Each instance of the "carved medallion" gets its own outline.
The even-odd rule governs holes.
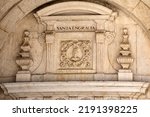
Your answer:
[[[69,68],[78,69],[85,69],[92,68],[92,45],[90,41],[91,40],[65,40],[60,42],[60,68],[63,69],[68,69],[66,68],[71,69]]]

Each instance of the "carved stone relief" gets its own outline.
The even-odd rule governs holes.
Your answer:
[[[110,44],[111,46],[111,42],[112,44],[115,38],[115,34],[116,35],[114,31],[106,31],[104,34],[105,38],[104,45],[104,73],[110,73],[111,70],[111,73],[115,73],[116,71],[113,67],[113,66],[110,62],[110,58],[108,53],[110,50],[108,48]]]
[[[76,15],[70,15],[70,13],[65,15],[61,12],[56,15],[50,13],[51,11],[44,10],[45,8],[37,12],[34,15],[38,22],[39,27],[43,26],[43,31],[37,32],[30,32],[27,38],[30,38],[31,46],[32,46],[29,52],[33,59],[34,63],[29,65],[28,71],[30,74],[30,80],[34,81],[37,77],[41,79],[40,81],[47,81],[52,78],[56,80],[60,79],[69,80],[69,78],[72,80],[80,80],[82,76],[84,80],[91,80],[95,79],[99,80],[103,74],[117,73],[110,62],[108,52],[108,47],[112,44],[115,37],[115,20],[118,14],[110,9],[102,9],[105,11],[97,10],[101,8],[94,9],[95,15],[91,15],[88,10],[83,12],[88,12],[81,15],[79,10]],[[43,41],[38,43],[39,39],[43,39]],[[37,52],[36,47],[40,47]],[[86,74],[88,73],[91,75]],[[32,74],[32,79],[31,77]],[[88,75],[88,79],[87,76]]]
[[[129,38],[128,31],[125,27],[123,30],[123,39],[120,45],[121,48],[119,57],[117,59],[118,63],[121,65],[122,69],[129,69],[129,68],[131,64],[132,62],[133,64],[133,58],[131,56],[130,45],[128,41],[128,36]]]
[[[21,46],[21,50],[19,54],[21,55],[16,61],[16,63],[20,66],[22,71],[26,71],[29,70],[30,65],[32,60],[31,61],[30,54],[30,50],[31,48],[29,42],[30,37],[29,39],[29,33],[30,35],[29,31],[25,31],[24,34],[24,40],[22,45]]]
[[[136,87],[140,81],[150,81],[150,68],[149,70],[150,62],[150,42],[146,34],[142,29],[143,25],[135,20],[138,19],[126,15],[120,8],[116,10],[111,4],[104,5],[104,6],[97,4],[103,2],[101,1],[94,3],[77,1],[71,1],[53,4],[47,4],[38,8],[34,10],[24,17],[16,17],[16,14],[12,14],[2,18],[0,33],[0,78],[0,82],[14,82],[16,77],[16,83],[4,83],[5,91],[11,95],[15,99],[61,99],[59,100],[68,99],[111,99],[138,99],[150,97],[150,93],[146,94],[148,88],[142,84]],[[76,81],[78,85],[75,85],[71,87],[63,88],[73,83],[69,81]],[[0,95],[0,99],[9,99],[9,96],[3,95],[3,91]],[[9,25],[13,26],[14,28],[13,32],[9,31]],[[23,7],[19,3],[21,12],[22,14]],[[86,87],[82,81],[88,82]],[[14,13],[19,10],[14,9]],[[98,83],[102,83],[99,88]],[[23,31],[23,40],[21,37]],[[22,46],[19,43],[23,41]],[[103,83],[104,80],[109,82]],[[22,80],[21,84],[18,83]],[[122,82],[124,81],[130,81],[128,82]],[[95,88],[91,90],[93,86]],[[12,23],[10,18],[12,18]],[[50,83],[50,85],[46,85]]]
[[[31,74],[29,70],[30,65],[33,63],[32,58],[31,60],[30,50],[31,48],[29,43],[30,37],[29,39],[30,32],[28,31],[24,31],[23,40],[24,38],[23,43],[21,46],[21,50],[19,54],[21,55],[16,59],[16,62],[20,67],[21,68],[16,75],[16,81],[30,81],[31,79]]]
[[[30,39],[30,43],[29,41],[31,48],[30,53],[32,57],[33,61],[33,63],[30,67],[29,69],[33,75],[34,74],[38,73],[40,74],[45,72],[45,69],[44,71],[42,67],[41,69],[41,64],[42,66],[44,59],[43,61],[44,57],[44,50],[46,49],[45,42],[45,33],[41,33],[37,32],[34,31],[35,32],[31,31],[33,32],[30,32],[30,37],[29,35]]]
[[[85,69],[92,68],[92,45],[90,41],[88,40],[80,40],[76,41],[72,40],[67,40],[69,41],[61,41],[60,44],[60,69]]]
[[[116,73],[111,64],[109,60],[108,53],[108,46],[112,43],[115,38],[115,28],[114,22],[118,14],[110,9],[108,8],[104,8],[103,6],[99,7],[96,4],[88,7],[89,4],[85,2],[78,2],[82,6],[78,7],[77,2],[69,2],[67,3],[74,7],[70,7],[66,10],[65,3],[56,4],[38,11],[35,14],[37,21],[45,26],[46,38],[45,36],[46,44],[46,71],[45,78],[52,78],[57,79],[59,76],[66,80],[65,76],[70,77],[74,80],[81,79],[79,78],[73,79],[78,76],[81,77],[80,74],[85,75],[85,77],[87,73],[93,74],[97,77],[100,77],[99,74],[108,73]],[[62,11],[59,11],[60,6]],[[93,79],[94,75],[90,78]],[[74,15],[74,10],[75,12],[76,15]],[[69,74],[69,76],[66,75]],[[53,8],[58,8],[56,9]],[[83,11],[84,8],[84,13]],[[92,10],[92,15],[91,13]]]
[[[128,34],[128,30],[129,29],[125,28],[123,30],[123,39],[120,45],[121,48],[119,57],[117,59],[118,63],[120,64],[122,68],[119,70],[118,75],[118,80],[133,80],[133,74],[131,70],[129,68],[131,64],[132,62],[133,64],[133,59],[131,55],[130,46],[128,39],[129,35]]]

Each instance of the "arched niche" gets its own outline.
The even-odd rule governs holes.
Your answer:
[[[11,95],[15,98],[32,97],[41,96],[39,97],[46,96],[50,97],[61,93],[71,96],[71,97],[80,95],[80,92],[83,96],[81,97],[87,97],[87,94],[90,94],[89,97],[93,97],[93,95],[101,98],[106,93],[106,99],[114,99],[114,97],[125,97],[133,99],[137,99],[142,93],[144,96],[148,87],[149,83],[139,82],[122,82],[118,81],[112,82],[117,79],[117,76],[113,74],[118,72],[111,70],[113,69],[108,58],[108,46],[111,44],[115,37],[115,27],[114,23],[118,18],[117,13],[110,9],[103,6],[92,3],[84,2],[65,2],[61,3],[55,4],[34,12],[39,24],[42,24],[44,27],[44,44],[46,45],[45,58],[45,63],[41,68],[46,71],[41,73],[32,71],[27,80],[24,74],[20,75],[24,77],[18,77],[17,81],[22,81],[22,83],[19,82],[15,83],[3,83],[3,88],[6,92],[4,93]],[[92,62],[92,67],[86,70],[77,68],[70,70],[59,69],[58,65],[60,59],[58,59],[60,54],[58,50],[60,50],[60,42],[65,36],[66,40],[61,41],[68,41],[73,40],[77,33],[80,38],[75,39],[76,41],[84,39],[89,42],[92,42],[93,52],[91,59],[97,62],[96,63]],[[29,37],[37,39],[36,32],[30,32],[32,35]],[[67,82],[33,82],[36,81],[63,81],[67,81]],[[75,21],[78,28],[69,28]],[[68,39],[66,35],[70,33],[73,32],[75,33]],[[76,82],[68,82],[67,80],[79,80]],[[68,26],[68,28],[60,28],[56,27],[61,25],[61,27]],[[79,8],[76,3],[81,4],[82,8]],[[82,27],[89,26],[85,28],[79,28],[80,24]],[[97,80],[110,80],[105,82]],[[124,25],[124,20],[121,20],[122,25]],[[118,38],[122,36],[120,31]],[[37,50],[39,46],[35,46],[35,50]],[[109,74],[105,77],[103,73]],[[129,31],[133,33],[135,31],[131,30]],[[113,48],[117,49],[117,45]],[[33,60],[33,64],[37,63]],[[27,83],[24,81],[32,81]],[[96,80],[96,81],[91,82],[91,80]],[[29,22],[30,25],[33,22]],[[92,28],[88,28],[91,26],[92,24]],[[81,82],[82,80],[87,82]],[[80,35],[78,32],[81,32]],[[37,65],[38,67],[41,65]],[[61,34],[64,33],[64,35]]]
[[[51,23],[47,20],[52,20],[60,18],[59,20],[67,20],[69,19],[68,16],[72,17],[73,20],[80,20],[78,19],[74,19],[76,18],[70,15],[73,15],[75,16],[78,15],[84,19],[90,18],[90,17],[87,16],[97,16],[96,17],[98,20],[95,20],[94,26],[96,23],[96,28],[99,30],[95,31],[98,38],[100,37],[101,39],[97,40],[95,38],[95,43],[102,44],[104,40],[102,38],[104,38],[104,35],[102,35],[103,31],[108,31],[107,33],[108,35],[108,32],[113,32],[114,30],[114,26],[113,22],[117,20],[118,20],[118,16],[116,19],[116,14],[109,6],[109,8],[102,5],[101,6],[99,1],[96,5],[96,3],[86,2],[77,1],[71,2],[66,2],[68,1],[64,2],[60,2],[52,4],[49,2],[50,3],[43,6],[42,5],[48,2],[44,2],[40,4],[35,7],[31,7],[29,12],[25,11],[23,11],[27,14],[30,12],[34,14],[34,13],[37,15],[35,15],[39,22],[43,24],[45,28],[44,31],[47,31],[46,34],[48,36],[46,37],[51,36],[52,39],[53,37],[51,34],[50,36],[48,30],[49,31],[51,31],[52,30],[50,25],[47,25],[47,23]],[[114,75],[113,78],[107,78],[110,80],[118,80],[115,78],[117,78],[116,74],[118,69],[115,69],[113,72],[113,69],[110,64],[109,68],[106,64],[106,66],[101,65],[103,62],[102,60],[106,60],[104,62],[106,62],[105,64],[109,63],[109,60],[107,61],[107,58],[100,58],[100,59],[95,57],[95,60],[99,60],[96,62],[100,65],[99,66],[100,67],[96,68],[96,64],[94,68],[93,73],[97,72],[95,69],[99,70],[99,73],[112,73]],[[117,7],[115,8],[119,10],[117,11],[123,11],[126,13],[127,17],[129,16],[132,18],[130,19],[135,19],[133,15],[130,13],[129,13],[124,9],[117,4],[115,4],[112,2],[107,2],[113,7]],[[25,15],[24,16],[20,18],[15,18],[17,19],[17,23],[16,24],[12,23],[10,24],[18,25],[18,23],[28,17],[29,16]],[[103,48],[101,45],[102,48],[95,48],[95,52],[96,51],[99,49],[101,49],[102,50],[102,54],[106,55],[106,53],[107,49],[103,50],[102,47]],[[48,61],[47,60],[46,67],[46,69],[50,69],[47,65],[50,63],[47,63],[52,61],[49,59],[48,58],[49,56],[46,58],[51,61]],[[49,39],[45,40],[48,42],[47,45],[55,40],[56,39],[48,40]],[[36,69],[31,69],[31,73],[35,74],[38,74],[38,72],[34,72],[35,70]],[[90,74],[87,75],[92,77],[88,79],[93,79],[94,76]],[[40,74],[44,74],[45,67],[43,70]],[[48,70],[49,73],[55,73],[51,70]],[[122,32],[120,30],[119,34],[118,38],[121,38],[119,37],[121,34]],[[9,16],[11,12],[10,10],[10,12],[5,16]],[[95,19],[95,17],[92,17],[91,18],[91,20]],[[140,23],[135,20],[136,23],[139,24],[141,24]],[[105,79],[102,74],[101,77],[105,80]],[[144,71],[138,70],[141,71],[141,72],[137,74],[140,74]],[[54,52],[57,53],[55,51],[51,51],[53,54]],[[107,69],[112,69],[111,72]],[[66,17],[59,17],[60,15]],[[133,37],[132,42],[133,44],[134,42],[133,43],[134,38]],[[39,7],[40,7],[41,11],[40,9],[36,7]],[[98,22],[99,18],[100,20],[100,22]],[[129,33],[132,33],[132,30],[130,30],[131,32]],[[132,51],[135,52],[136,52],[136,50]],[[101,25],[97,25],[98,23]],[[20,31],[18,35],[19,35],[21,31]],[[111,36],[113,37],[113,33]],[[142,39],[145,37],[141,37]],[[35,64],[36,64],[35,60],[34,63]],[[135,73],[136,75],[136,71],[135,69]],[[23,19],[21,18],[26,17]],[[6,20],[6,18],[3,19]],[[124,20],[121,21],[124,22]],[[27,29],[29,28],[27,27],[26,27]],[[99,47],[101,47],[100,46],[96,46]],[[118,49],[119,50],[117,47],[116,50]],[[149,70],[145,69],[147,70],[146,72]],[[120,13],[119,16],[120,18]],[[107,21],[109,22],[104,22]],[[70,76],[65,76],[68,77]]]

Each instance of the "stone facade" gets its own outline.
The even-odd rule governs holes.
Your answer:
[[[146,0],[83,0],[79,1],[63,0],[58,1],[56,0],[1,0],[0,5],[0,79],[2,91],[0,91],[0,98],[3,99],[150,99],[150,90],[149,86],[150,78],[150,39],[150,3]]]

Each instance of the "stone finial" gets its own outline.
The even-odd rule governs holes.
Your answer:
[[[133,58],[131,56],[130,45],[128,39],[129,35],[128,34],[128,30],[129,29],[125,28],[123,30],[123,39],[120,45],[121,48],[119,58],[118,56],[117,61],[122,67],[122,69],[129,69],[129,68],[131,64],[132,62],[133,64]]]
[[[117,61],[121,66],[122,68],[119,70],[118,75],[118,80],[127,81],[132,81],[133,79],[133,74],[131,70],[130,71],[130,66],[133,62],[133,59],[131,55],[130,46],[128,39],[129,37],[128,33],[128,29],[126,28],[124,28],[123,31],[123,39],[120,45],[121,48],[119,56],[117,59]]]
[[[16,60],[16,62],[20,67],[21,68],[18,72],[16,76],[16,81],[29,81],[30,77],[30,73],[29,68],[32,62],[33,62],[31,58],[30,51],[31,48],[29,43],[30,37],[29,38],[30,32],[28,31],[24,31],[23,36],[23,44],[21,46],[21,50],[19,54],[20,55]]]

